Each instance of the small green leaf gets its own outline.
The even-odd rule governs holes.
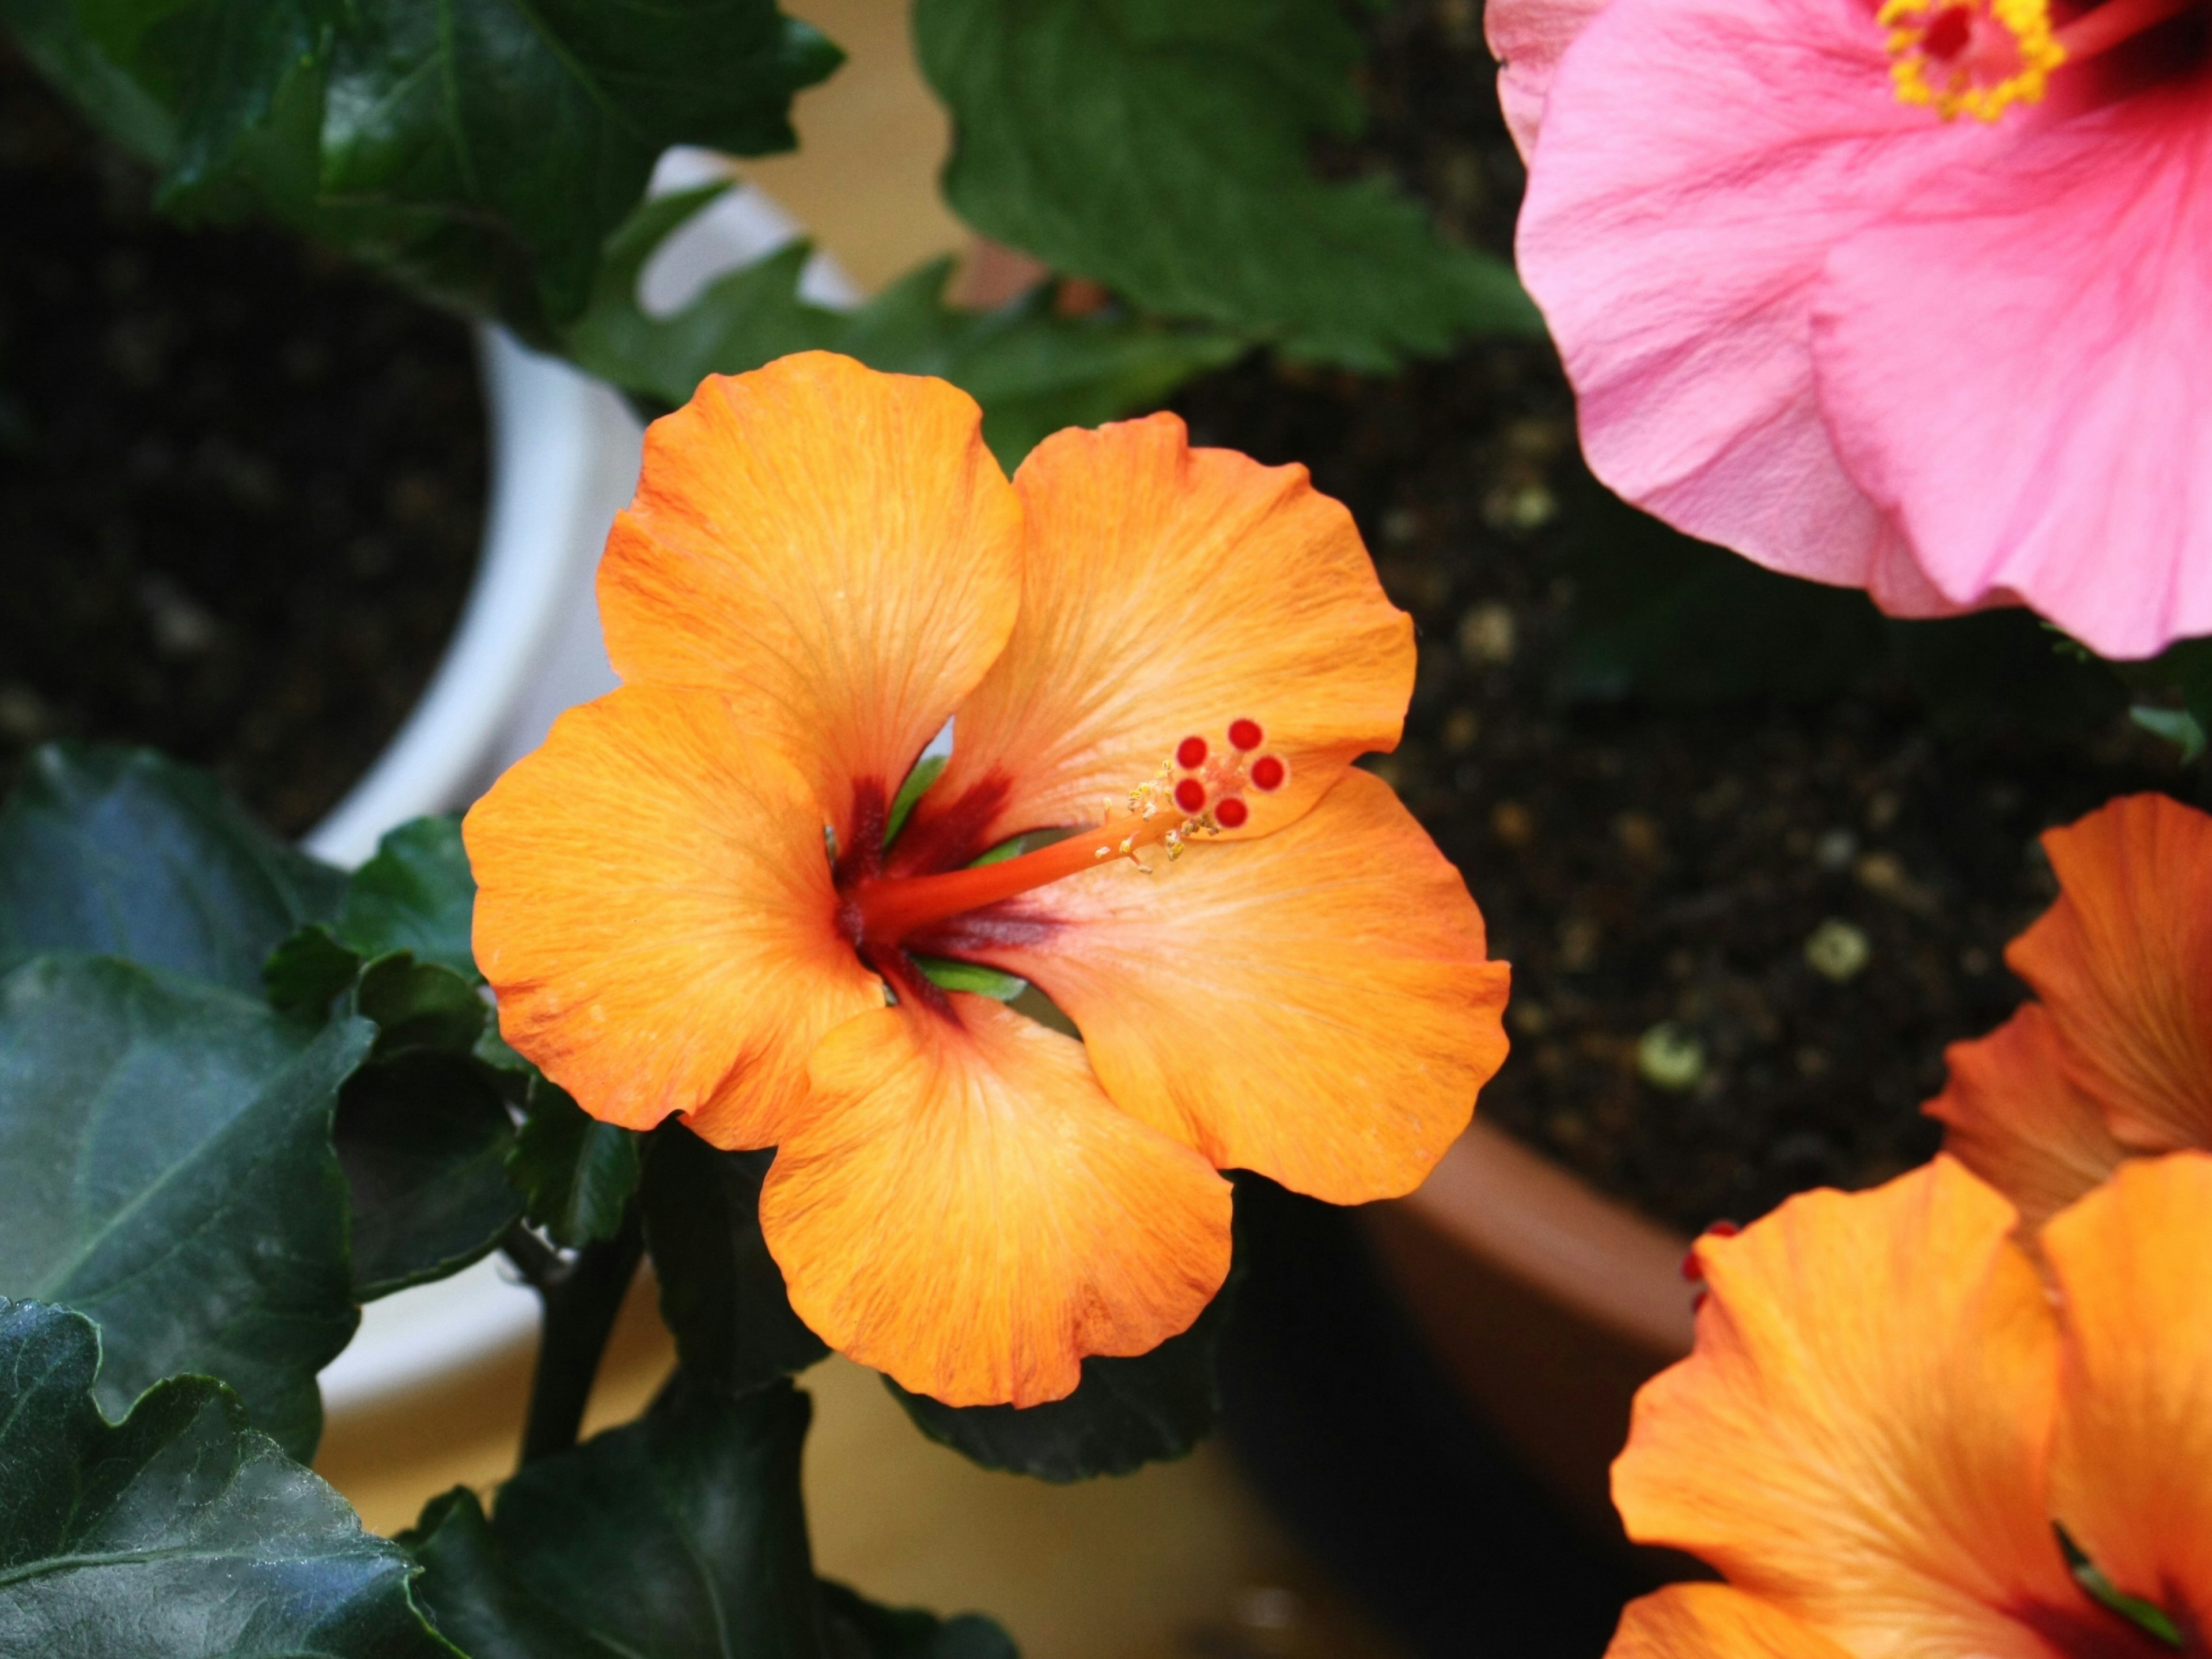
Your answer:
[[[948,754],[926,754],[916,762],[894,798],[888,814],[883,837],[884,844],[888,848],[903,827],[917,802],[942,773],[950,757]]]
[[[381,1060],[411,1050],[431,1049],[466,1054],[479,1041],[489,1022],[489,1010],[471,979],[437,963],[417,962],[404,950],[370,962],[362,969],[356,991],[356,1010],[380,1027],[375,1055]]]
[[[327,923],[309,923],[276,947],[264,963],[262,975],[264,992],[271,1006],[287,1015],[319,1020],[328,1016],[334,1000],[353,988],[362,964],[360,957],[338,941]]]
[[[1018,976],[980,964],[938,957],[917,956],[912,959],[927,979],[945,990],[966,991],[1010,1002],[1023,994],[1029,982]]]
[[[259,1425],[298,1456],[311,1454],[321,1425],[315,1374],[343,1347],[357,1321],[349,1273],[345,1183],[330,1140],[337,1090],[367,1055],[375,1030],[367,1021],[343,1016],[312,1032],[252,998],[107,959],[52,957],[35,960],[0,981],[0,1295],[70,1303],[100,1322],[107,1360],[99,1384],[101,1403],[116,1414],[160,1377],[189,1370],[216,1376],[238,1389]]]
[[[592,1118],[563,1091],[541,1076],[533,1074],[527,1087],[527,1115],[507,1161],[507,1177],[526,1196],[527,1218],[562,1246],[576,1249],[593,1240],[611,1238],[620,1230],[628,1203],[639,1182],[642,1135]]]
[[[1002,1630],[975,1614],[942,1622],[925,1613],[884,1608],[814,1577],[799,1483],[799,1459],[811,1403],[786,1381],[738,1401],[696,1385],[681,1372],[644,1419],[528,1465],[501,1490],[492,1521],[465,1489],[434,1500],[404,1541],[426,1565],[417,1592],[444,1632],[476,1659],[614,1659],[639,1655],[794,1659],[1017,1659]]]
[[[587,310],[566,334],[566,350],[581,367],[641,398],[670,408],[687,401],[707,374],[744,372],[796,350],[837,349],[883,371],[940,376],[966,388],[985,408],[984,436],[1002,463],[1012,469],[1041,438],[1065,426],[1091,425],[1161,400],[1189,376],[1231,361],[1245,349],[1239,337],[1106,313],[1073,319],[1057,315],[1046,289],[988,313],[953,309],[943,299],[955,263],[948,257],[921,266],[854,312],[831,310],[800,300],[797,283],[811,249],[798,243],[712,284],[683,311],[670,318],[648,317],[637,303],[637,276],[655,246],[720,191],[714,186],[647,204],[611,240]]]
[[[2063,1526],[2055,1524],[2053,1528],[2074,1578],[2094,1600],[2168,1648],[2179,1652],[2189,1645],[2173,1619],[2154,1601],[2119,1589],[2081,1548]]]
[[[454,1659],[456,1650],[428,1629],[408,1590],[414,1567],[400,1547],[368,1534],[343,1498],[249,1426],[239,1398],[210,1377],[188,1376],[155,1382],[118,1424],[105,1422],[94,1401],[116,1391],[96,1386],[100,1341],[89,1321],[68,1309],[0,1301],[0,1653],[88,1659],[234,1659],[234,1656],[315,1655],[319,1659]]]
[[[353,1283],[356,1297],[365,1300],[453,1273],[488,1255],[522,1212],[524,1200],[505,1174],[516,1135],[504,1101],[491,1076],[471,1057],[416,1050],[365,1066],[348,1081],[341,1094],[333,1136],[350,1194]]]
[[[641,1194],[647,1242],[659,1282],[662,1316],[675,1337],[682,1364],[700,1383],[732,1395],[750,1392],[823,1359],[830,1351],[790,1308],[781,1272],[768,1251],[757,1219],[758,1196],[774,1153],[719,1152],[679,1123],[657,1133],[647,1157]]]
[[[1364,118],[1357,90],[1362,43],[1336,0],[917,0],[913,25],[923,69],[955,118],[955,149],[944,176],[946,200],[966,222],[1065,271],[1095,279],[1152,315],[1200,320],[1275,342],[1291,355],[1370,370],[1389,370],[1407,353],[1438,353],[1470,332],[1540,337],[1542,321],[1504,262],[1443,242],[1418,204],[1381,181],[1323,182],[1308,162],[1314,139],[1356,134]]]
[[[476,885],[462,842],[458,816],[416,818],[393,830],[382,837],[377,854],[351,875],[334,930],[337,939],[367,959],[404,950],[418,962],[440,964],[474,983],[481,981],[470,941]]]
[[[1018,1659],[1018,1651],[1008,1634],[993,1620],[977,1613],[963,1613],[945,1620],[922,1609],[887,1607],[871,1602],[842,1584],[825,1580],[819,1582],[819,1592],[828,1622],[857,1645],[839,1644],[838,1651],[854,1651],[872,1659]]]
[[[1061,1401],[1022,1408],[1007,1406],[954,1407],[904,1389],[886,1376],[886,1386],[927,1435],[986,1468],[1024,1474],[1056,1483],[1131,1472],[1145,1463],[1186,1455],[1213,1426],[1218,1404],[1214,1361],[1228,1296],[1224,1291],[1188,1329],[1140,1357],[1085,1358],[1078,1389]]]
[[[2187,710],[2136,704],[2129,709],[2130,718],[2136,726],[2177,745],[2182,764],[2194,763],[2204,752],[2208,744],[2206,732],[2195,716]]]
[[[206,775],[146,750],[63,744],[39,749],[0,815],[0,965],[42,952],[76,951],[116,956],[260,995],[264,961],[297,927],[335,914],[345,878],[265,833]]]

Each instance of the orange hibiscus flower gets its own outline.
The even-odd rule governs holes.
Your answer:
[[[2014,1235],[2014,1208],[1948,1156],[1871,1192],[1802,1194],[1732,1239],[1701,1239],[1697,1251],[1712,1293],[1699,1312],[1695,1352],[1639,1392],[1628,1446],[1613,1468],[1614,1498],[1633,1539],[1692,1551],[1721,1571],[1727,1583],[1677,1585],[1630,1604],[1609,1659],[2115,1659],[2205,1651],[2212,1626],[2212,1157],[2183,1153],[2135,1163],[2051,1220],[2039,1236],[2049,1287]]]
[[[2007,948],[2006,961],[2038,995],[1992,1036],[1950,1048],[1947,1089],[1924,1109],[1947,1124],[1946,1149],[2006,1193],[2031,1231],[2102,1180],[2127,1157],[2212,1146],[2212,817],[2160,794],[2121,799],[2042,838],[2063,892],[2052,907]]]
[[[622,689],[570,714],[470,812],[465,834],[480,886],[474,942],[508,1040],[600,1119],[643,1129],[674,1112],[720,1147],[776,1147],[760,1222],[799,1316],[839,1350],[949,1403],[1038,1403],[1071,1392],[1085,1354],[1136,1354],[1188,1327],[1230,1265],[1230,1166],[1341,1203],[1410,1191],[1468,1121],[1477,1091],[1503,1060],[1506,979],[1463,883],[1385,786],[1350,763],[1396,744],[1414,668],[1411,621],[1388,603],[1348,514],[1292,468],[1191,447],[1172,416],[1054,435],[1007,481],[981,441],[977,406],[951,386],[811,353],[703,385],[690,404],[651,428],[637,498],[616,525],[599,575],[600,611]],[[1033,982],[1080,1028],[1080,1042],[982,996],[936,984],[931,958],[989,967]],[[901,822],[902,782],[950,718],[950,761]]]

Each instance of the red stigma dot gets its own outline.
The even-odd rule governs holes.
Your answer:
[[[1243,826],[1249,817],[1249,808],[1240,798],[1231,796],[1221,800],[1215,808],[1215,819],[1224,828],[1232,830]]]
[[[1241,751],[1249,751],[1259,747],[1263,740],[1263,732],[1258,722],[1248,718],[1240,718],[1231,724],[1228,730],[1229,739],[1233,747]]]
[[[1280,787],[1287,775],[1285,763],[1276,756],[1266,756],[1255,762],[1251,768],[1250,777],[1254,786],[1264,791],[1273,791]]]
[[[1972,10],[1967,5],[1950,5],[1937,13],[1923,32],[1920,45],[1928,56],[1941,59],[1948,59],[1959,54],[1968,45],[1972,32]]]
[[[1693,1245],[1685,1255],[1680,1262],[1679,1271],[1681,1278],[1685,1280],[1694,1284],[1702,1282],[1705,1275],[1696,1249]]]
[[[1176,806],[1187,814],[1196,814],[1206,804],[1206,792],[1203,784],[1194,778],[1185,778],[1176,786],[1174,798]],[[1200,740],[1194,739],[1187,740],[1184,748]]]
[[[1194,735],[1184,738],[1175,750],[1176,764],[1186,770],[1194,770],[1204,763],[1208,753],[1208,745],[1202,737]]]
[[[1707,1227],[1706,1231],[1711,1236],[1725,1238],[1737,1236],[1741,1231],[1741,1224],[1731,1219],[1716,1219]]]

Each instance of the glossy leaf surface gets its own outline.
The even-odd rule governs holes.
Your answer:
[[[188,1371],[216,1376],[237,1389],[258,1425],[298,1456],[311,1454],[321,1425],[315,1373],[343,1348],[358,1321],[349,1273],[345,1183],[330,1140],[337,1090],[366,1056],[374,1033],[368,1022],[343,1016],[314,1033],[245,996],[105,958],[40,958],[0,980],[0,1295],[68,1303],[99,1322],[106,1356],[98,1397],[115,1414],[160,1377]]]
[[[100,1346],[91,1322],[65,1308],[0,1301],[0,1653],[85,1659],[428,1659],[454,1651],[428,1630],[409,1597],[411,1562],[398,1547],[368,1534],[343,1498],[250,1427],[237,1396],[209,1377],[181,1377],[156,1383],[119,1424],[109,1425],[94,1403]]]
[[[1541,333],[1539,316],[1504,263],[1443,243],[1419,205],[1381,181],[1326,182],[1312,172],[1307,152],[1316,137],[1355,134],[1363,118],[1355,81],[1363,48],[1343,6],[1331,0],[917,0],[914,27],[925,71],[956,118],[956,147],[944,179],[947,200],[969,225],[1067,272],[1095,279],[1152,314],[1206,321],[1273,341],[1294,356],[1383,370],[1407,353],[1437,353],[1468,332]]]
[[[644,1136],[591,1118],[566,1093],[532,1070],[526,1083],[527,1115],[507,1160],[507,1176],[526,1197],[527,1218],[561,1245],[574,1249],[592,1241],[612,1237],[621,1227],[626,1207],[638,1184]]]
[[[0,966],[41,952],[78,951],[116,956],[258,994],[264,957],[296,928],[336,913],[346,878],[264,831],[208,775],[144,750],[62,744],[39,750],[0,814]]]

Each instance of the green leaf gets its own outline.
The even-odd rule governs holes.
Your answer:
[[[1153,315],[1202,320],[1275,341],[1288,354],[1365,369],[1388,369],[1407,353],[1438,353],[1468,332],[1540,335],[1540,316],[1504,262],[1446,245],[1417,204],[1380,180],[1324,183],[1308,164],[1314,139],[1358,131],[1361,41],[1335,0],[916,0],[914,30],[924,70],[955,118],[955,149],[944,176],[947,201],[967,223],[1068,272],[1094,279]]]
[[[327,1016],[336,999],[354,988],[362,965],[360,957],[338,941],[328,923],[313,923],[294,933],[270,953],[262,969],[263,989],[270,1005],[280,1012],[295,1017],[319,1020]]]
[[[618,1659],[645,1655],[692,1659],[1016,1659],[1012,1644],[992,1622],[972,1614],[943,1622],[925,1613],[883,1608],[814,1577],[799,1486],[799,1459],[811,1404],[786,1382],[737,1401],[692,1385],[682,1374],[644,1419],[528,1466],[501,1489],[492,1522],[465,1489],[436,1498],[404,1541],[426,1566],[417,1592],[444,1632],[476,1659]]]
[[[2136,726],[2178,746],[2182,764],[2192,764],[2203,755],[2207,747],[2207,736],[2203,727],[2189,710],[2138,705],[2129,708],[2130,720]]]
[[[915,763],[891,803],[884,827],[883,842],[887,848],[894,842],[919,800],[943,772],[950,758],[949,754],[926,754]]]
[[[206,775],[147,750],[64,744],[39,749],[0,815],[0,965],[38,953],[65,951],[112,955],[259,994],[264,960],[301,925],[334,915],[345,878],[265,833]]]
[[[477,1042],[489,1023],[489,1010],[471,979],[438,964],[417,962],[407,952],[400,951],[373,960],[362,969],[355,994],[356,1009],[380,1027],[375,1054],[380,1060],[412,1050],[429,1049],[467,1054]]]
[[[193,1376],[156,1382],[118,1425],[104,1421],[94,1402],[100,1341],[89,1321],[66,1309],[0,1301],[0,1653],[88,1659],[240,1659],[313,1655],[320,1659],[425,1659],[456,1652],[427,1628],[408,1591],[413,1565],[401,1547],[368,1534],[343,1498],[248,1425],[239,1398],[211,1378]]]
[[[502,1095],[483,1067],[466,1056],[417,1051],[362,1067],[341,1092],[334,1133],[336,1150],[349,1188],[354,1295],[362,1301],[457,1272],[488,1254],[523,1211],[523,1197],[506,1177],[506,1164],[516,1137]]]
[[[527,1085],[527,1116],[506,1164],[509,1179],[526,1196],[527,1218],[563,1247],[578,1248],[593,1240],[611,1237],[619,1231],[628,1203],[638,1184],[643,1136],[593,1119],[551,1082],[533,1073]]]
[[[1212,1428],[1218,1405],[1214,1362],[1229,1293],[1224,1290],[1187,1330],[1146,1354],[1128,1358],[1087,1357],[1077,1389],[1064,1400],[1023,1408],[1006,1406],[956,1407],[906,1390],[886,1376],[885,1385],[927,1435],[986,1468],[1029,1474],[1055,1484],[1133,1471],[1145,1463],[1183,1456]]]
[[[733,1395],[750,1392],[823,1358],[830,1350],[791,1310],[781,1270],[768,1251],[757,1219],[758,1196],[774,1153],[719,1152],[679,1123],[656,1133],[647,1161],[641,1194],[647,1243],[658,1278],[662,1316],[675,1337],[683,1368],[702,1384]]]
[[[2054,1523],[2053,1530],[2073,1577],[2094,1600],[2164,1646],[2176,1651],[2185,1650],[2190,1644],[2172,1616],[2153,1601],[2121,1590],[2077,1544],[2063,1525]]]
[[[1027,988],[1028,982],[1018,976],[982,965],[951,959],[917,956],[912,959],[927,979],[944,989],[971,992],[1010,1003]]]
[[[818,1588],[828,1620],[840,1633],[857,1639],[858,1651],[872,1659],[1018,1659],[1018,1650],[1004,1629],[982,1614],[965,1613],[944,1620],[921,1609],[886,1607],[869,1601],[842,1584],[823,1579]],[[840,1651],[854,1651],[850,1644],[839,1644]]]
[[[238,1389],[258,1425],[298,1456],[311,1454],[321,1425],[315,1373],[343,1348],[359,1317],[349,1294],[345,1182],[331,1144],[331,1120],[339,1086],[368,1054],[374,1028],[348,1016],[312,1032],[251,998],[108,959],[45,957],[0,980],[0,1295],[69,1303],[100,1322],[107,1360],[99,1386],[102,1404],[116,1413],[160,1377],[184,1371],[210,1373]]]
[[[390,831],[381,839],[377,854],[351,875],[334,929],[336,939],[366,959],[406,951],[418,962],[438,964],[474,983],[481,981],[471,943],[476,886],[462,841],[458,816],[416,818]]]
[[[587,311],[566,333],[567,351],[585,369],[664,408],[685,403],[708,373],[741,373],[794,351],[837,349],[883,371],[942,376],[967,389],[985,408],[984,437],[1010,469],[1042,438],[1066,425],[1091,425],[1163,399],[1182,380],[1239,356],[1243,343],[1219,331],[1177,328],[1108,313],[1072,319],[1056,315],[1046,289],[988,313],[951,308],[943,298],[954,266],[951,258],[929,262],[854,312],[831,310],[801,300],[797,285],[811,248],[798,243],[710,285],[684,310],[666,319],[645,314],[636,299],[638,274],[659,242],[721,191],[715,185],[649,203],[612,239]]]
[[[179,216],[268,216],[368,262],[448,306],[497,316],[542,346],[584,307],[605,239],[633,210],[663,149],[686,142],[749,155],[791,148],[790,97],[834,70],[842,55],[812,27],[781,15],[772,0],[675,0],[653,8],[610,7],[587,0],[459,0],[441,7],[394,0],[0,0],[0,14],[32,40],[37,61],[98,120],[163,170],[161,203]]]

